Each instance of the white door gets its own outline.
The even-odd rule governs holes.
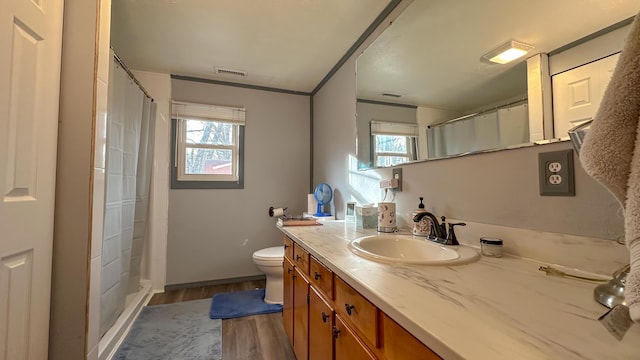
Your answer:
[[[47,359],[48,339],[56,159],[63,0],[0,0],[0,360]]]
[[[552,79],[553,85],[554,131],[554,137],[560,138],[569,136],[566,131],[594,117],[598,108],[618,59],[619,54],[615,54],[605,58],[556,75]]]

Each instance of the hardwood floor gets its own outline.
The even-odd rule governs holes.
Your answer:
[[[293,351],[286,337],[282,322],[282,313],[274,313],[223,320],[222,323],[222,359],[227,360],[295,360]],[[159,305],[199,299],[210,298],[217,293],[248,290],[266,286],[264,280],[260,280],[193,288],[174,290],[158,294],[154,294],[148,305]]]

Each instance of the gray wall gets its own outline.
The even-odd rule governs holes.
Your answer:
[[[537,161],[537,153],[572,148],[569,142],[546,145],[411,164],[402,166],[404,179],[403,192],[396,195],[397,211],[405,225],[409,213],[416,208],[418,196],[424,196],[426,207],[437,215],[477,222],[544,231],[605,238],[614,238],[623,232],[622,216],[613,197],[583,171],[576,157],[576,197],[539,197]],[[334,205],[337,215],[343,216],[345,201],[378,202],[383,198],[366,197],[371,191],[363,188],[357,178],[390,178],[391,169],[384,169],[359,172],[349,167],[348,159],[355,156],[356,110],[356,93],[355,60],[358,52],[346,62],[314,97],[314,183],[325,182],[333,186],[337,194]]]
[[[252,253],[259,249],[282,244],[282,234],[275,226],[275,219],[268,217],[268,206],[287,206],[290,214],[300,214],[306,210],[306,195],[309,190],[310,145],[310,97],[182,80],[172,80],[172,98],[176,100],[246,107],[244,190],[169,190],[169,211],[167,257],[167,285],[180,284],[257,275],[261,274],[252,261]]]

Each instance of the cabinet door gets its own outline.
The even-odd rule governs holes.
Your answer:
[[[308,335],[309,297],[309,283],[305,276],[300,271],[296,266],[294,270],[295,274],[293,279],[294,285],[294,304],[293,315],[294,319],[293,332],[293,347],[297,360],[301,360],[308,359]]]
[[[310,294],[309,315],[309,360],[331,360],[333,357],[333,339],[332,335],[333,323],[333,311],[329,305],[325,302],[315,288],[311,285],[309,293]]]
[[[377,359],[372,353],[362,342],[337,314],[335,316],[334,336],[335,352],[335,360],[352,360],[359,359],[357,360]]]
[[[284,258],[283,265],[283,288],[284,292],[283,301],[283,323],[285,332],[290,343],[293,347],[293,339],[294,319],[293,315],[294,289],[294,285],[293,281],[295,273],[294,272],[294,266],[288,258]]]
[[[382,315],[383,323],[383,351],[386,359],[391,360],[417,359],[426,360],[437,360],[441,358],[433,352],[426,346],[385,314]]]

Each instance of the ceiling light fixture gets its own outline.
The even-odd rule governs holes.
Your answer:
[[[510,41],[482,56],[482,59],[495,63],[501,64],[505,64],[510,62],[523,56],[529,52],[534,46],[512,40]]]

